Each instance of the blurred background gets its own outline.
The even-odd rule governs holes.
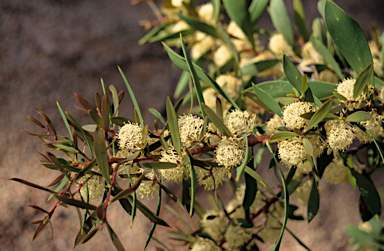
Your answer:
[[[0,150],[0,250],[71,250],[79,227],[76,211],[73,207],[58,209],[52,219],[54,236],[51,241],[51,231],[48,227],[38,239],[31,242],[36,226],[27,223],[44,218],[43,214],[26,206],[35,204],[49,211],[54,202],[46,202],[49,194],[8,180],[14,176],[45,186],[49,184],[58,174],[39,165],[37,151],[42,152],[46,151],[39,139],[25,134],[22,129],[36,133],[45,133],[28,120],[26,115],[41,119],[34,108],[39,108],[52,120],[59,134],[67,134],[56,106],[56,101],[82,124],[92,123],[73,107],[77,102],[72,92],[80,94],[93,104],[95,90],[101,92],[100,77],[104,79],[106,86],[113,84],[118,91],[125,90],[126,94],[119,115],[134,119],[133,107],[116,66],[120,66],[126,75],[137,97],[146,122],[152,127],[153,117],[147,110],[152,107],[164,113],[166,97],[172,95],[181,72],[173,66],[159,43],[139,46],[137,42],[146,32],[137,22],[144,19],[155,20],[147,4],[133,6],[130,0],[41,0],[37,1],[21,0],[0,0]],[[347,223],[359,223],[358,201],[359,193],[348,185],[331,186],[324,183],[319,214],[308,226],[306,222],[290,222],[287,227],[294,232],[313,250],[345,250],[348,240],[343,228]],[[131,229],[130,218],[117,205],[111,205],[108,220],[127,250],[142,250],[151,224],[140,212]],[[375,21],[380,32],[384,30],[384,0],[333,0],[360,24],[369,40],[369,29]],[[113,246],[105,229],[95,238],[74,250],[114,250]],[[161,216],[171,225],[171,229],[158,227],[154,236],[165,243],[169,243],[168,230],[176,231],[183,226],[163,206]],[[319,16],[315,0],[303,1],[309,28],[313,19]],[[304,250],[286,233],[281,250]],[[193,225],[197,218],[187,219],[189,215],[163,196],[165,203],[169,203]],[[265,14],[259,25],[273,30],[269,16]],[[223,197],[232,196],[228,185],[222,185],[219,192]],[[266,173],[267,166],[261,170],[261,176],[273,182],[273,175]],[[152,209],[156,207],[157,199],[143,201]],[[292,17],[292,0],[286,1]],[[155,250],[156,242],[152,241],[148,250]],[[300,207],[300,213],[306,215],[306,210]],[[266,244],[261,250],[270,250]],[[380,180],[375,181],[380,188]],[[172,250],[182,250],[180,246]]]

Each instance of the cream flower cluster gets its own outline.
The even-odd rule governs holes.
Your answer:
[[[210,239],[206,238],[199,237],[196,242],[192,245],[190,250],[193,251],[216,251],[221,250],[216,244],[215,242]]]
[[[225,115],[224,120],[224,124],[235,137],[242,137],[243,134],[248,134],[252,132],[252,130],[256,123],[256,117],[251,115],[246,111],[233,110]]]
[[[119,145],[120,149],[124,149],[133,152],[137,150],[141,150],[143,146],[142,137],[142,128],[136,123],[132,123],[128,122],[123,125],[120,129],[118,135],[119,141]]]
[[[178,183],[182,182],[184,175],[184,168],[182,165],[182,159],[177,153],[175,149],[171,146],[170,145],[168,151],[162,151],[161,154],[160,162],[167,162],[177,164],[178,166],[174,168],[168,169],[158,169],[161,174],[162,178],[166,181],[170,181]]]
[[[181,143],[186,147],[190,146],[194,143],[198,141],[201,133],[202,127],[203,129],[204,120],[197,116],[195,116],[191,114],[184,114],[178,118],[178,124],[180,136]]]
[[[326,167],[324,173],[324,177],[327,181],[327,182],[331,184],[335,184],[348,183],[349,181],[348,174],[346,168],[342,159],[340,156],[335,156],[335,157],[331,163]]]
[[[307,154],[305,149],[301,138],[297,137],[294,137],[287,140],[280,141],[278,144],[279,154],[280,159],[288,166],[293,166],[297,165],[302,162],[306,159],[306,154]]]
[[[228,168],[240,165],[243,161],[245,156],[245,149],[244,142],[238,140],[234,138],[228,138],[224,136],[220,143],[219,143],[217,148],[215,152],[216,154],[215,158],[217,163],[222,166]]]
[[[102,176],[92,175],[94,176],[90,178],[89,179],[90,175],[85,175],[85,176],[79,179],[79,183],[85,183],[80,189],[80,193],[84,201],[87,197],[87,188],[88,186],[88,191],[89,199],[92,200],[96,200],[102,197],[104,193],[105,187],[105,182]]]
[[[327,140],[330,147],[335,151],[339,151],[339,150],[343,151],[349,147],[353,142],[353,141],[356,137],[355,133],[356,129],[354,126],[350,125],[350,123],[343,120],[330,120],[325,123],[324,127],[326,131],[327,135]]]
[[[249,241],[251,240],[252,236],[252,232],[236,224],[237,225],[230,224],[227,228],[227,229],[224,236],[227,242],[229,250],[233,250],[237,249],[241,247]]]
[[[208,211],[200,222],[201,225],[204,233],[207,233],[211,238],[217,242],[221,241],[224,235],[226,228],[226,223],[227,221],[224,212],[222,212]]]
[[[269,45],[269,49],[278,57],[282,57],[284,53],[285,54],[289,57],[295,56],[294,55],[294,54],[292,46],[290,46],[284,38],[282,34],[275,34],[270,38]]]
[[[356,99],[353,98],[353,94],[354,86],[356,82],[356,79],[344,79],[337,87],[336,91],[347,99],[346,101],[340,101],[345,104],[348,110],[352,110],[360,107],[361,102],[366,101],[368,96],[372,94],[374,90],[374,88],[373,87],[369,85],[368,88],[368,93],[363,92],[363,93],[359,95]]]
[[[298,101],[290,104],[286,106],[283,112],[283,119],[287,127],[289,127],[293,129],[299,129],[303,128],[307,125],[309,121],[308,120],[301,117],[301,115],[305,114],[306,113],[315,111],[314,107],[308,102],[302,102]]]
[[[223,183],[226,173],[227,175],[227,170],[224,168],[212,168],[212,170],[207,170],[203,168],[199,167],[196,167],[197,173],[197,180],[199,184],[199,185],[204,186],[204,189],[208,191],[217,189],[219,185]]]

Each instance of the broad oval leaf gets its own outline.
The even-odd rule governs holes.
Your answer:
[[[111,117],[109,120],[113,123],[121,127],[122,126],[126,123],[131,122],[131,123],[134,122],[128,119],[129,118],[121,117]],[[94,129],[93,131],[95,131]]]
[[[361,28],[358,23],[354,20],[338,6],[333,2],[329,0],[325,0],[325,8],[324,12],[325,16],[325,23],[328,31],[337,47],[339,48],[343,55],[356,73],[360,74],[372,61],[372,57],[367,41],[363,32]]]
[[[346,121],[355,122],[365,121],[371,119],[371,115],[369,113],[361,111],[356,111],[358,112],[355,112],[350,115],[345,119]]]
[[[283,116],[281,108],[278,104],[268,93],[261,89],[257,86],[253,84],[252,86],[255,94],[257,95],[258,99],[267,106],[270,110],[276,114],[281,118],[283,118]]]
[[[308,155],[313,156],[313,147],[311,143],[308,138],[303,138],[303,143],[305,150]]]
[[[360,74],[358,77],[354,86],[353,93],[353,98],[356,99],[364,90],[368,84],[368,83],[373,75],[373,63],[370,63]]]

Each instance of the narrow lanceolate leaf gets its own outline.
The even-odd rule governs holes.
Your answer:
[[[57,101],[56,100],[57,106],[58,108],[62,118],[67,129],[69,133],[70,137],[71,140],[73,141],[72,131],[71,130],[69,124],[65,115],[62,109]]]
[[[358,77],[354,86],[353,93],[353,99],[356,99],[364,90],[368,84],[370,80],[373,75],[373,63],[370,63],[360,74]]]
[[[142,179],[144,178],[144,174],[142,174],[135,182],[132,186],[124,190],[123,190],[116,195],[111,201],[112,203],[118,200],[123,199],[127,197],[131,194],[138,188],[141,183]]]
[[[121,242],[116,234],[109,224],[110,223],[106,222],[105,223],[107,227],[108,232],[113,243],[115,247],[118,251],[125,251],[125,250]]]
[[[106,147],[105,142],[104,133],[102,128],[98,127],[95,133],[94,138],[94,145],[95,153],[97,160],[98,166],[104,178],[108,184],[111,184],[110,175],[109,171],[108,156]]]
[[[295,137],[300,136],[296,134],[297,133],[286,131],[282,131],[284,132],[279,132],[271,136],[271,138],[269,140],[270,144],[271,143],[284,140]]]
[[[313,147],[311,143],[307,138],[303,138],[303,143],[305,150],[308,155],[313,156]]]
[[[53,127],[53,123],[51,121],[40,109],[36,108],[36,109],[39,114],[45,121],[52,131],[55,136],[57,134],[54,125]]]
[[[43,220],[37,228],[33,237],[33,240],[35,240],[41,233],[46,227],[49,222],[50,224],[50,221],[48,220],[44,220],[44,222]]]
[[[166,122],[165,121],[162,115],[157,110],[153,108],[149,108],[148,110],[158,119],[165,125]]]
[[[70,178],[67,172],[64,168],[62,164],[56,157],[56,156],[49,152],[47,154],[48,157],[55,165],[66,177],[66,178],[70,180]]]
[[[369,113],[361,111],[356,111],[358,112],[355,112],[350,115],[345,119],[346,121],[355,122],[367,121],[367,120],[371,119],[371,115]]]
[[[154,223],[151,228],[150,233],[149,231],[148,237],[145,243],[144,250],[145,251],[150,241],[151,240],[157,225],[158,224]],[[161,189],[159,189],[159,194],[157,207],[156,211],[156,215],[159,216],[161,207],[161,203],[162,197]]]
[[[256,25],[262,16],[266,9],[269,2],[269,0],[259,0],[255,1],[252,1],[252,2],[248,10],[250,14],[251,23],[254,25]]]
[[[167,23],[165,22],[162,23],[156,26],[150,31],[141,38],[138,42],[139,45],[142,45],[146,43],[150,39],[162,30],[167,26]]]
[[[337,92],[333,92],[333,95],[338,99],[342,101],[346,101],[347,99],[347,98]]]
[[[155,169],[171,169],[177,167],[177,164],[166,162],[146,162],[148,163],[143,163],[144,166],[148,168]]]
[[[253,48],[255,47],[255,43],[253,35],[253,27],[248,9],[247,1],[243,0],[231,1],[233,0],[223,0],[223,4],[230,18],[239,26],[247,37]]]
[[[247,165],[250,158],[250,148],[248,146],[248,140],[246,135],[243,135],[243,142],[245,143],[246,151],[244,159],[242,163],[238,168],[237,166],[236,173],[236,181],[238,182],[241,176],[244,172],[245,168]]]
[[[160,183],[159,184],[160,186],[163,191],[166,192],[167,195],[175,202],[184,210],[185,210],[184,206],[182,204],[175,194],[174,194],[165,186]]]
[[[88,113],[91,118],[99,127],[104,128],[105,128],[104,122],[102,118],[98,115],[98,113],[92,110],[88,110]]]
[[[284,72],[291,85],[301,94],[302,94],[302,87],[303,77],[300,72],[292,62],[286,55],[283,55],[283,66]]]
[[[110,85],[109,88],[112,94],[113,107],[113,111],[112,116],[118,116],[119,103],[119,99],[118,94],[116,88],[112,85]]]
[[[190,191],[191,197],[189,213],[190,213],[190,216],[192,216],[194,211],[195,197],[197,183],[195,171],[192,161],[192,157],[189,151],[187,151],[189,159],[188,157],[188,160],[190,169],[191,187]]]
[[[304,42],[307,42],[309,39],[309,35],[308,30],[306,26],[305,19],[305,15],[301,0],[295,0],[293,1],[294,11],[294,18],[295,24]]]
[[[85,239],[82,239],[81,244],[83,244],[90,240],[98,231],[102,229],[102,228],[103,227],[100,226],[96,227],[89,231],[87,235],[83,238]]]
[[[251,76],[255,76],[264,71],[274,66],[281,61],[277,59],[265,59],[267,60],[260,61],[250,64],[244,66],[240,69],[242,74],[242,75]],[[253,1],[256,2],[258,1]]]
[[[286,7],[283,0],[271,0],[270,5],[268,10],[272,20],[273,24],[277,31],[283,35],[288,44],[292,46],[293,48],[295,45],[294,34],[292,25],[288,15]]]
[[[325,0],[325,8],[324,12],[325,16],[325,23],[328,30],[335,44],[340,50],[343,55],[356,73],[359,74],[372,62],[372,57],[367,41],[363,32],[361,28],[358,23],[333,2],[329,0]]]
[[[179,156],[182,156],[181,151],[181,144],[180,135],[179,131],[177,118],[176,113],[174,109],[173,105],[169,97],[168,96],[166,103],[166,107],[168,123],[173,144]]]
[[[59,200],[64,203],[70,205],[77,207],[84,208],[82,209],[96,210],[97,207],[93,205],[89,204],[79,200],[72,199],[68,197],[55,194],[54,196]]]
[[[200,86],[200,81],[189,55],[183,40],[183,38],[180,34],[181,46],[183,51],[189,70],[190,74],[191,74],[194,85],[194,86],[196,89],[197,96],[200,107],[203,117],[204,118],[205,116],[201,105],[204,103],[204,99],[203,97],[201,85]]]
[[[266,189],[269,193],[275,197],[277,197],[277,196],[269,186],[255,171],[250,168],[246,166],[245,168],[245,172],[251,176],[253,178],[261,183]]]
[[[137,207],[144,215],[145,216],[152,222],[157,224],[160,225],[164,226],[169,227],[169,226],[165,221],[160,218],[148,208],[142,203],[141,202],[137,200]],[[132,203],[133,200],[132,196],[128,196],[128,200]]]
[[[307,219],[308,223],[312,221],[312,220],[316,215],[319,209],[320,201],[319,192],[316,183],[315,178],[313,178],[313,182],[311,190],[309,197],[308,203],[307,214]]]
[[[216,91],[222,96],[237,109],[241,109],[239,107],[230,96],[226,93],[224,89],[213,80],[209,75],[205,73],[203,69],[197,65],[193,63],[193,65],[199,78],[205,83],[207,84]],[[189,69],[185,59],[176,53],[168,46],[164,43],[163,44],[163,45],[168,54],[169,57],[174,64],[185,71],[189,71]]]
[[[42,128],[44,128],[43,124],[41,122],[34,118],[28,115],[27,114],[28,119],[37,125]]]
[[[370,212],[374,215],[376,214],[380,216],[381,212],[381,202],[379,194],[371,180],[368,179],[353,169],[352,172],[353,175],[356,179],[359,190],[364,201],[367,205]]]
[[[213,110],[204,104],[202,104],[204,112],[212,122],[218,129],[224,135],[228,137],[233,137],[231,133],[227,127],[224,124],[221,119],[217,116]]]
[[[343,79],[344,77],[342,73],[338,64],[334,58],[329,52],[327,48],[325,47],[323,43],[322,43],[313,36],[310,39],[311,42],[315,48],[322,56],[324,60],[324,61],[327,65],[328,66],[334,70],[339,79]]]
[[[87,110],[93,110],[93,108],[89,103],[87,100],[80,95],[74,92],[75,97],[80,104]]]
[[[144,122],[142,114],[140,110],[140,108],[134,93],[132,88],[124,74],[120,67],[118,65],[118,69],[128,90],[129,93],[134,106],[138,115],[140,124],[143,129],[144,127]]]
[[[22,179],[16,178],[12,178],[9,180],[12,180],[29,186],[35,188],[48,192],[55,194],[56,194],[56,192],[49,189],[33,183],[26,181]]]
[[[267,106],[269,106],[267,107],[281,118],[283,118],[283,116],[281,108],[279,105],[268,93],[261,89],[257,87],[258,86],[253,84],[252,86],[253,88],[254,93],[257,95],[258,99]]]
[[[308,123],[307,127],[304,130],[304,132],[306,132],[314,127],[324,119],[331,109],[333,104],[332,99],[329,99],[328,101],[324,103],[322,107],[321,106],[319,110],[317,110]]]
[[[218,38],[218,36],[216,28],[204,22],[203,22],[196,18],[189,16],[185,16],[181,14],[177,13],[177,15],[180,19],[184,21],[191,27],[196,30],[200,31],[209,35],[215,38]]]
[[[78,179],[82,177],[86,174],[91,171],[94,166],[96,165],[97,161],[97,159],[95,158],[80,171],[77,176],[76,179]]]
[[[119,126],[123,126],[126,123],[131,122],[132,124],[132,121],[127,118],[123,117],[112,117],[111,116],[110,121],[113,123]]]

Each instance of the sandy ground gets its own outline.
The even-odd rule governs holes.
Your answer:
[[[136,42],[145,33],[137,24],[140,19],[153,19],[148,5],[132,6],[129,0],[44,0],[38,1],[16,0],[1,0],[0,5],[0,122],[1,129],[0,146],[1,151],[0,160],[0,250],[42,250],[70,250],[79,227],[75,208],[60,208],[52,219],[55,237],[50,241],[50,230],[45,230],[38,239],[32,242],[32,237],[36,227],[27,224],[31,221],[40,219],[43,215],[26,206],[32,204],[49,210],[53,202],[47,202],[47,193],[9,181],[13,177],[19,177],[45,186],[58,175],[39,164],[37,151],[46,151],[40,140],[24,133],[23,129],[37,133],[42,132],[26,118],[26,114],[38,118],[35,107],[44,111],[52,120],[60,134],[66,134],[55,103],[59,102],[62,108],[70,113],[82,123],[91,123],[72,106],[77,103],[72,92],[78,93],[93,103],[94,91],[101,92],[100,77],[102,76],[107,86],[113,84],[119,91],[126,89],[115,65],[120,65],[137,95],[145,119],[151,127],[154,117],[147,111],[151,106],[164,113],[166,96],[172,94],[181,71],[173,69],[160,44],[151,44],[139,47]],[[291,222],[287,225],[313,250],[344,250],[348,240],[342,228],[350,222],[359,223],[359,215],[357,205],[359,194],[348,185],[332,186],[324,184],[319,215],[308,225],[304,222]],[[110,209],[108,219],[127,250],[142,250],[146,237],[151,225],[140,213],[135,221],[133,228],[130,227],[130,217],[114,204]],[[381,30],[384,30],[384,21],[381,15],[384,5],[382,1],[334,0],[368,30],[374,19]],[[96,238],[74,250],[112,250],[113,246],[105,229]],[[167,243],[169,230],[175,231],[183,226],[163,207],[161,216],[173,227],[169,229],[159,226],[154,236]],[[318,15],[316,8],[316,0],[304,2],[308,21]],[[281,250],[302,250],[290,235],[285,236]],[[120,115],[134,119],[132,105],[127,94]],[[168,203],[185,216],[190,224],[194,224],[196,218],[188,219],[187,215],[171,201],[164,197],[164,202]],[[260,167],[261,175],[271,182],[275,182],[273,175],[266,172],[267,164]],[[228,186],[223,185],[218,193],[227,198],[231,193]],[[153,210],[157,203],[155,199],[144,202]],[[198,199],[207,200],[199,188]],[[152,242],[147,250],[155,250],[156,243]],[[269,23],[269,16],[264,16],[262,23]],[[268,246],[264,245],[260,250],[269,250]],[[305,209],[301,207],[300,212],[305,215]],[[177,186],[170,186],[177,193]],[[181,250],[176,245],[172,250]],[[374,182],[380,183],[379,179]]]

